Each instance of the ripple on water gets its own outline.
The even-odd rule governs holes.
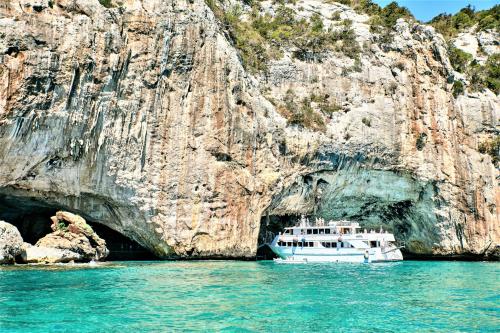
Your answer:
[[[417,262],[365,265],[341,264],[276,265],[271,262],[243,262],[206,261],[202,262],[126,262],[94,265],[76,265],[0,267],[0,332],[90,332],[130,330],[145,332],[172,331],[277,332],[331,331],[340,332],[398,332],[431,331],[454,332],[498,332],[500,326],[499,263]]]

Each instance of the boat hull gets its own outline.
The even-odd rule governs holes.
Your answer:
[[[271,246],[272,251],[280,258],[275,262],[282,263],[321,263],[325,262],[342,263],[360,263],[383,262],[390,262],[404,260],[400,250],[396,248],[387,249],[373,248],[367,250],[363,249],[306,249],[298,247],[287,247]]]

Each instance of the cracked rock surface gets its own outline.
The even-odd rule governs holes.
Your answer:
[[[379,45],[370,33],[366,16],[358,15],[345,6],[314,1],[298,1],[304,16],[311,10],[328,13],[340,11],[340,17],[351,17],[356,35],[363,48],[358,68],[353,71],[354,61],[340,54],[329,54],[320,62],[304,62],[287,55],[269,64],[269,73],[252,76],[242,67],[238,53],[209,8],[200,0],[125,0],[120,7],[105,8],[96,0],[59,0],[54,3],[42,0],[16,0],[0,4],[0,197],[23,198],[78,213],[90,221],[102,223],[145,246],[160,257],[251,258],[256,255],[262,216],[314,215],[329,218],[357,219],[366,226],[383,224],[408,244],[409,252],[428,254],[460,254],[489,255],[500,241],[499,222],[500,191],[498,185],[499,174],[490,157],[477,151],[480,140],[498,131],[499,97],[489,91],[453,97],[450,77],[456,76],[449,62],[444,40],[430,27],[398,21],[391,44]],[[326,119],[326,129],[322,133],[289,125],[274,105],[282,101],[290,88],[301,98],[320,93],[341,106],[341,111]]]

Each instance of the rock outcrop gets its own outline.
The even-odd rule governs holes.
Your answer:
[[[452,90],[453,78],[459,76],[450,65],[443,38],[428,26],[399,21],[391,35],[392,40],[383,44],[369,30],[368,17],[339,4],[310,0],[291,5],[305,17],[320,12],[328,27],[336,16],[350,19],[362,50],[359,62],[332,51],[319,61],[300,60],[285,52],[283,58],[270,63],[267,73],[252,75],[243,68],[237,49],[203,0],[126,0],[107,9],[96,0],[19,0],[0,4],[0,200],[27,202],[84,213],[86,218],[106,225],[145,246],[160,257],[255,257],[259,237],[269,221],[297,214],[309,214],[329,218],[356,218],[364,225],[383,224],[408,244],[408,250],[416,254],[471,254],[486,257],[500,241],[499,220],[500,192],[498,185],[499,174],[490,157],[477,151],[482,138],[498,132],[499,98],[490,91],[453,97]],[[325,131],[308,130],[289,123],[277,110],[291,89],[300,100],[314,92],[339,105],[340,111],[325,119]],[[66,237],[61,230],[39,242],[39,246],[54,245],[88,257],[87,244],[79,236]],[[33,204],[16,207],[19,213],[32,209]]]
[[[9,264],[14,263],[15,259],[22,253],[23,245],[23,240],[19,232],[16,227],[10,224],[0,220],[0,264]]]
[[[82,261],[99,260],[105,259],[109,252],[106,246],[106,242],[97,235],[82,217],[68,212],[59,211],[51,218],[53,223],[51,227],[54,232],[47,235],[38,241],[34,247],[39,249],[27,248],[31,250],[33,255],[45,255],[55,257],[60,256],[59,262],[74,260]]]
[[[82,255],[72,251],[65,249],[61,249],[50,247],[38,246],[34,246],[28,243],[24,243],[23,250],[21,254],[21,263],[30,263],[43,264],[66,263],[73,262],[82,261]]]

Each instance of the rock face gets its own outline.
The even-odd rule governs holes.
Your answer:
[[[82,261],[82,255],[69,250],[64,250],[52,247],[34,246],[28,243],[25,243],[21,256],[22,263],[36,263],[41,264],[66,263],[74,261]]]
[[[19,232],[16,227],[10,224],[0,220],[0,264],[7,264],[14,263],[16,257],[21,255],[23,246],[23,240]]]
[[[242,67],[238,53],[203,0],[126,0],[121,7],[105,8],[96,0],[20,0],[0,4],[0,201],[21,198],[49,207],[60,207],[81,213],[89,220],[102,223],[142,244],[161,257],[253,257],[268,222],[296,214],[308,214],[329,218],[353,218],[365,225],[383,224],[408,244],[409,252],[425,254],[460,254],[489,255],[500,241],[498,172],[489,156],[477,151],[482,138],[498,131],[499,97],[488,91],[453,98],[451,88],[455,73],[449,63],[444,41],[431,27],[399,21],[390,43],[381,46],[369,31],[368,16],[357,14],[345,6],[314,1],[299,1],[296,6],[304,16],[321,11],[328,27],[333,12],[352,19],[353,26],[363,50],[359,64],[340,54],[329,54],[320,62],[299,61],[288,54],[270,64],[268,74],[252,76]],[[335,101],[342,108],[328,119],[324,133],[288,125],[271,101],[280,103],[291,88],[301,98],[315,92]],[[57,231],[38,245],[58,243],[59,248],[74,249],[75,243],[83,244],[79,237],[67,238]],[[19,211],[31,209],[29,205],[20,206]]]
[[[61,255],[60,262],[75,260],[83,261],[98,260],[104,259],[109,253],[105,241],[98,236],[86,222],[82,217],[68,212],[59,211],[52,218],[53,223],[51,227],[54,232],[47,235],[38,241],[35,246],[43,250],[38,249],[36,253],[45,253],[49,256],[57,257],[57,255]],[[60,250],[59,253],[51,249]],[[48,248],[52,251],[47,252]]]

